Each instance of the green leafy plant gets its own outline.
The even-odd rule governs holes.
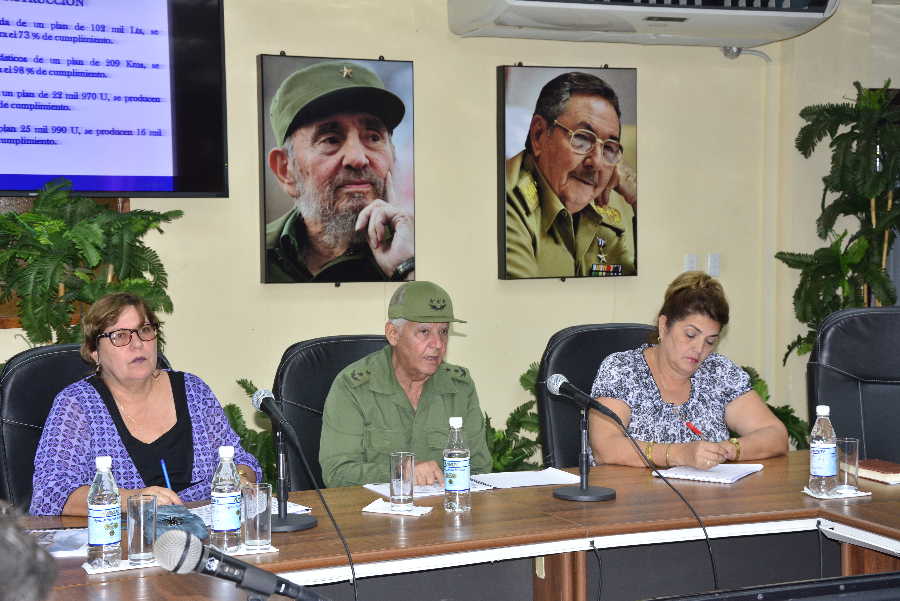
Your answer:
[[[76,342],[80,336],[78,310],[108,293],[126,291],[141,295],[153,309],[171,313],[173,306],[167,291],[167,273],[157,253],[143,242],[142,237],[151,230],[162,232],[161,225],[181,217],[183,213],[177,210],[164,212],[141,210],[118,213],[88,198],[70,194],[71,183],[66,180],[54,180],[40,190],[30,211],[23,213],[7,212],[0,215],[0,303],[16,298],[17,312],[30,344]]]
[[[489,416],[485,412],[485,433],[487,446],[492,458],[492,468],[494,472],[529,470],[538,468],[538,464],[529,461],[539,449],[540,445],[536,440],[522,435],[523,432],[537,433],[539,429],[538,414],[532,410],[535,405],[538,364],[533,362],[519,378],[520,385],[534,397],[515,408],[507,418],[505,430],[498,430],[493,427]]]
[[[900,103],[888,80],[881,89],[866,89],[854,81],[857,94],[855,102],[814,105],[806,107],[799,113],[806,123],[798,133],[794,145],[807,159],[827,136],[831,152],[831,169],[823,179],[821,213],[816,222],[818,236],[830,244],[811,253],[778,252],[775,256],[789,267],[802,271],[793,299],[795,316],[807,326],[807,332],[789,343],[783,361],[795,350],[799,356],[812,350],[819,325],[825,317],[836,310],[867,305],[871,297],[878,303],[887,305],[896,302],[896,290],[884,270],[890,249],[895,239],[894,229],[900,222],[900,207],[894,206],[894,198],[900,189]],[[854,218],[859,224],[855,232],[834,232],[835,221],[841,216]]]
[[[240,438],[241,444],[246,451],[255,456],[263,471],[263,480],[272,485],[274,490],[277,477],[276,458],[271,423],[264,417],[266,427],[259,431],[248,428],[240,409],[236,404],[230,403],[223,406],[225,413],[232,428]],[[238,379],[237,383],[250,398],[256,392],[257,388],[249,379]]]
[[[743,370],[749,375],[751,386],[767,404],[772,411],[782,422],[786,428],[790,439],[796,449],[808,449],[809,424],[796,415],[793,408],[788,405],[775,406],[769,403],[770,396],[767,383],[760,376],[756,369],[748,366],[742,366]]]

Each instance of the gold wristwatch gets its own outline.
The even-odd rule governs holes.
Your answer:
[[[729,442],[735,447],[736,455],[734,459],[735,462],[739,461],[741,456],[741,444],[739,439],[735,437],[730,437]]]

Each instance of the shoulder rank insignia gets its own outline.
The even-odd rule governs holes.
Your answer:
[[[620,224],[623,219],[619,210],[613,207],[607,205],[605,206],[598,207],[598,211],[605,223]]]
[[[451,376],[461,379],[468,379],[468,373],[466,369],[462,367],[458,366],[446,366],[445,369]]]
[[[529,208],[538,205],[539,197],[537,187],[533,175],[527,171],[523,171],[518,183],[519,189]]]
[[[368,370],[355,369],[350,372],[349,376],[354,386],[362,384],[366,382],[370,379],[371,372]]]

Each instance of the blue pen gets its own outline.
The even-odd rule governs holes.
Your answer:
[[[167,469],[165,460],[161,458],[160,461],[162,472],[165,482],[167,488],[172,489],[171,483]]]

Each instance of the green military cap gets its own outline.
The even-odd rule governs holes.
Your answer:
[[[403,318],[413,322],[428,323],[434,323],[453,322],[466,323],[465,321],[454,317],[452,302],[447,291],[432,282],[422,281],[407,282],[399,287],[390,300],[388,314],[389,319]]]
[[[270,108],[270,121],[278,144],[283,144],[289,134],[306,123],[342,112],[368,112],[380,118],[389,131],[393,131],[405,115],[405,106],[400,98],[386,89],[380,78],[370,69],[360,64],[347,61],[323,61],[294,72],[281,83],[272,100]]]

